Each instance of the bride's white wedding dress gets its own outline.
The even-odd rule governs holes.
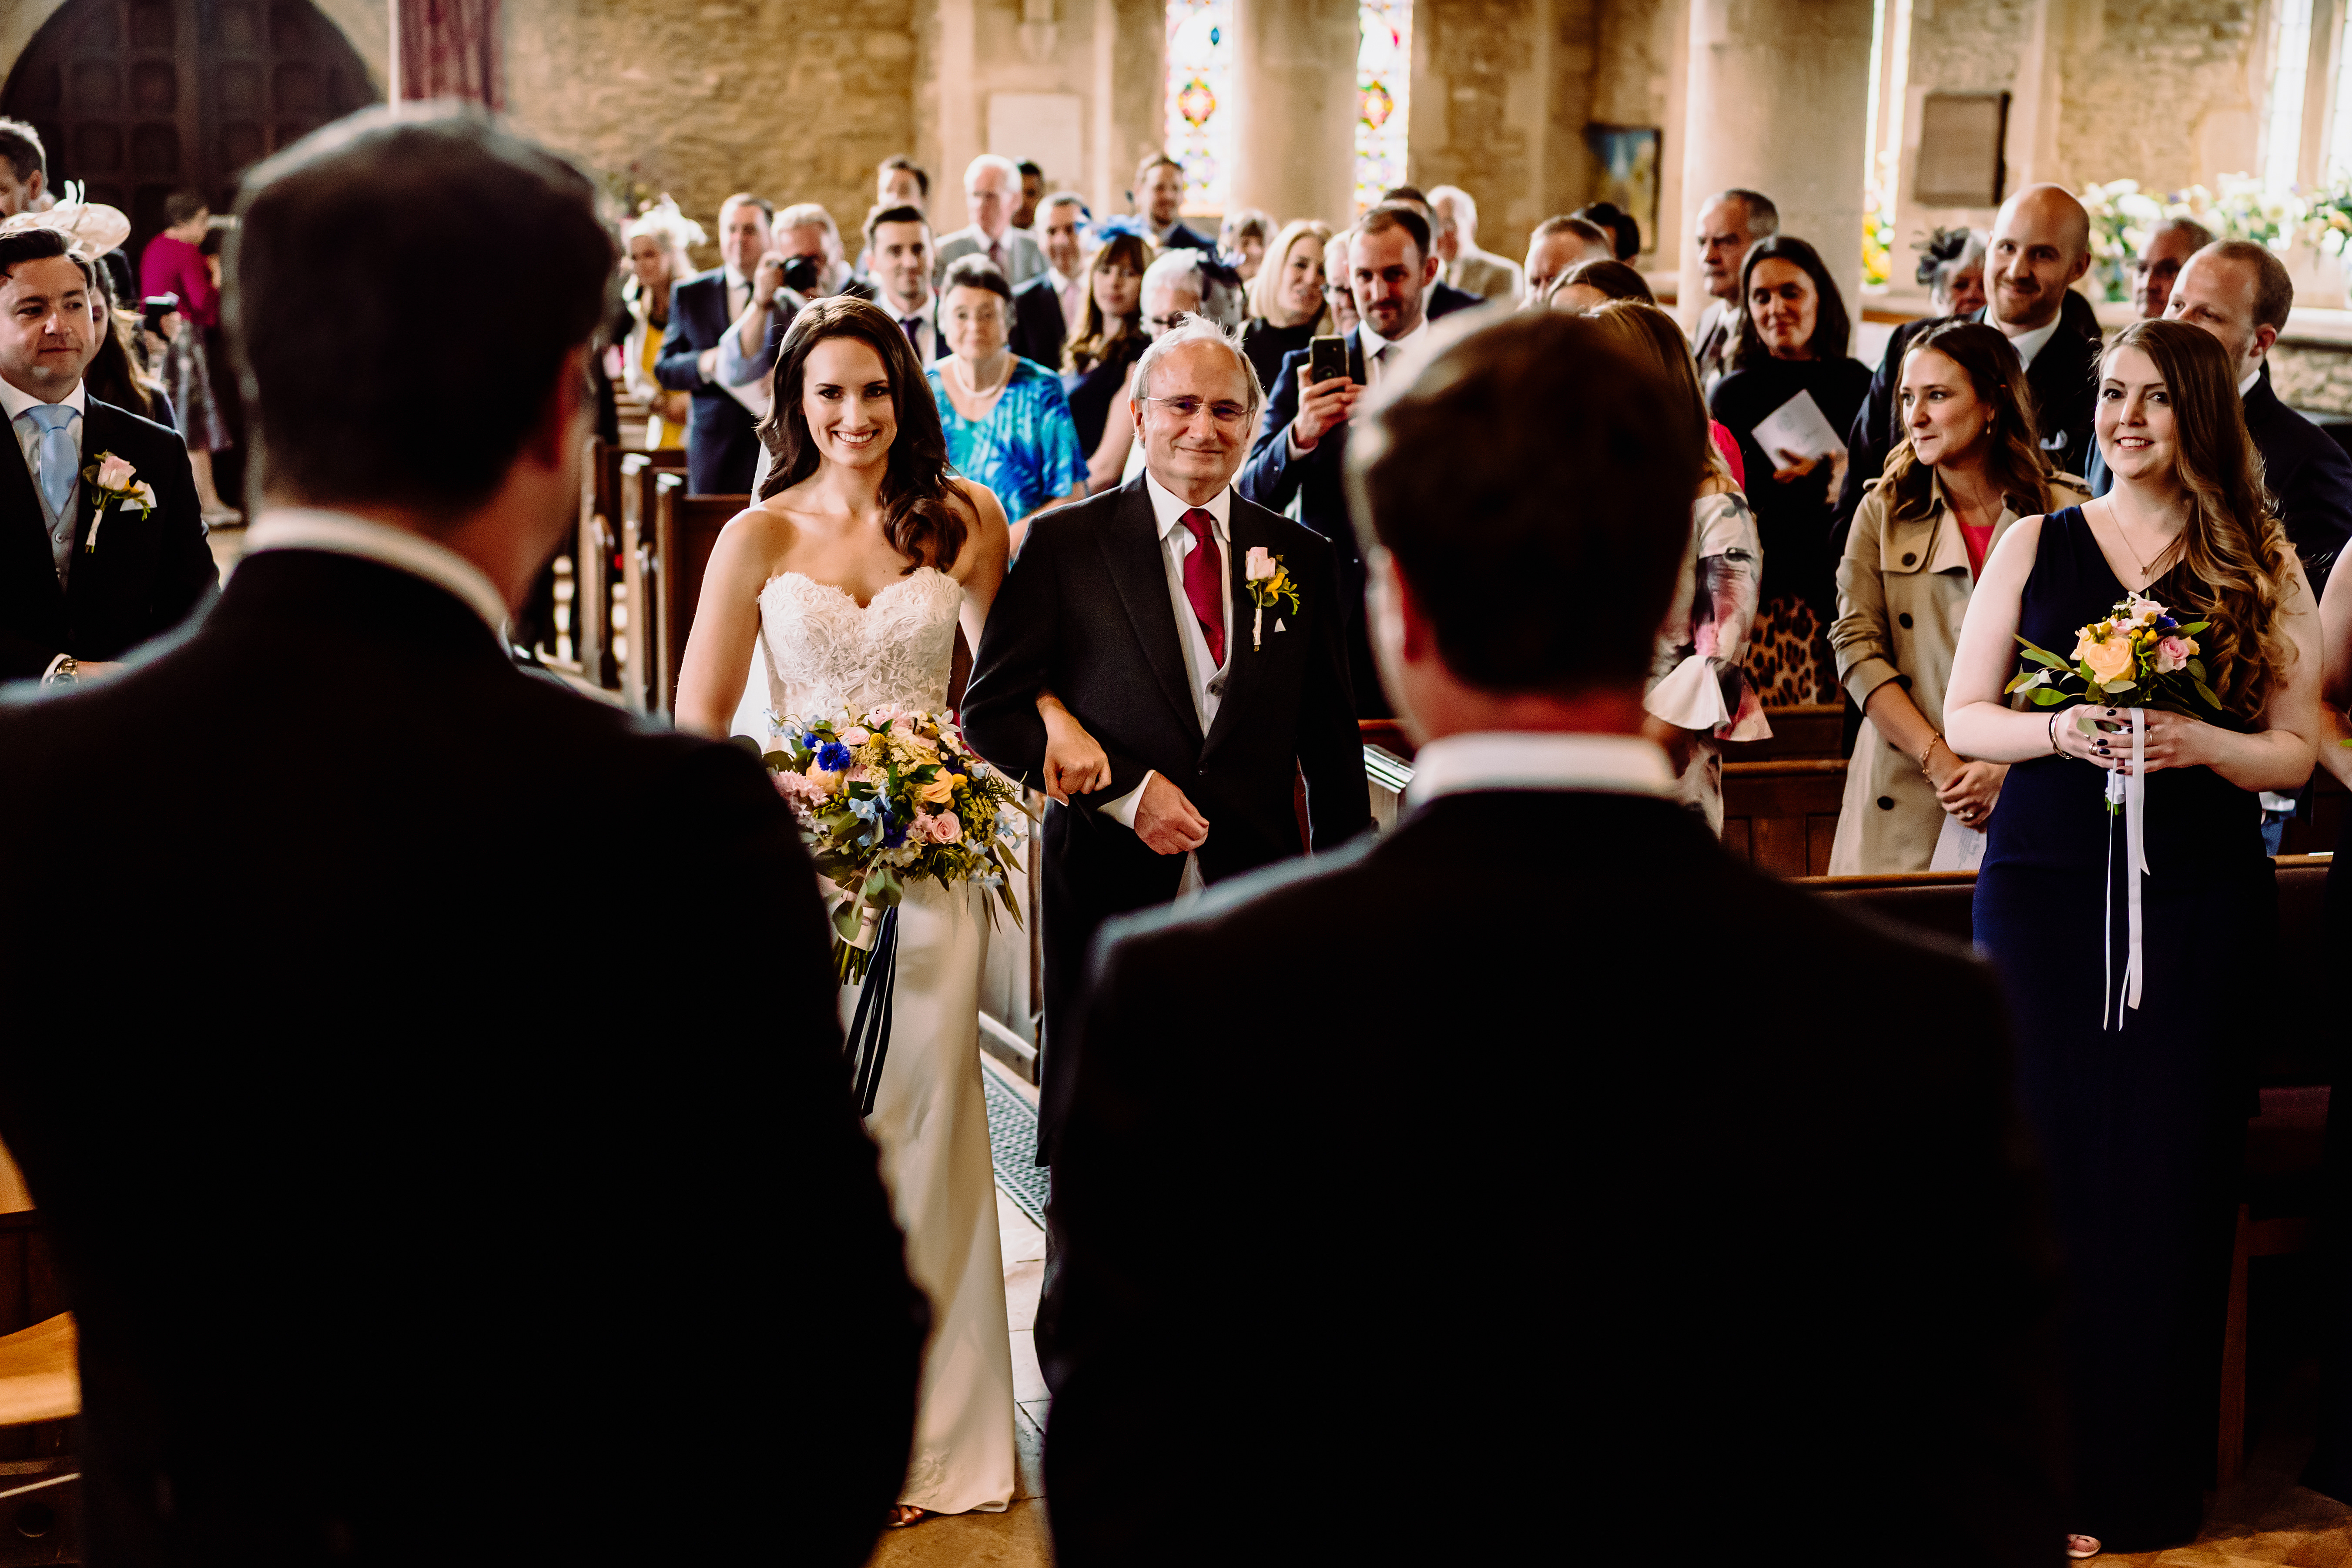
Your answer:
[[[900,909],[892,1034],[866,1130],[876,1138],[913,1277],[929,1297],[934,1318],[921,1380],[919,1411],[902,1502],[941,1513],[1006,1509],[1015,1489],[1013,1386],[992,1162],[977,1034],[978,997],[987,932],[979,890],[967,886],[951,893],[928,880],[908,883]],[[924,567],[890,584],[862,609],[845,591],[790,572],[770,581],[759,595],[768,706],[774,713],[813,718],[887,704],[944,712],[962,589],[942,572]],[[840,1003],[845,1029],[859,992],[845,987]]]

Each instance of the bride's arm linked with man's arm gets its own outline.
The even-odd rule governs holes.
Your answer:
[[[2076,707],[2014,710],[2004,701],[2005,687],[2018,666],[2018,633],[2023,592],[2039,552],[2042,517],[2015,523],[1996,546],[1969,605],[1955,657],[1946,707],[1948,742],[1960,755],[2011,764],[2057,752],[2105,769],[2128,768],[2130,721],[2127,710],[2109,708],[2085,730]],[[2146,720],[2145,772],[2201,764],[2242,789],[2293,792],[2308,781],[2322,725],[2320,621],[2300,562],[2289,554],[2287,590],[2279,605],[2281,628],[2294,654],[2284,679],[2268,697],[2258,729],[2243,733],[2169,710],[2150,710]]]

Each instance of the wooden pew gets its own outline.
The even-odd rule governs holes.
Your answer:
[[[2298,1253],[2307,1246],[2333,1066],[2325,1054],[2343,1028],[2331,987],[2306,984],[2283,988],[2266,1011],[2252,1017],[2262,1113],[2251,1120],[2225,1315],[2216,1455],[2220,1483],[2228,1485],[2241,1475],[2244,1462],[2249,1267],[2252,1258]],[[1805,879],[1806,885],[1896,923],[1961,943],[1970,941],[1975,872]],[[2305,979],[2334,973],[2335,953],[2325,915],[2325,883],[2332,861],[2326,855],[2282,855],[2274,860],[2279,897],[2278,942],[2270,958],[2275,973]]]
[[[1724,744],[1725,761],[1759,762],[1806,759],[1836,759],[1842,756],[1843,713],[1843,703],[1769,706],[1764,712],[1773,732],[1770,737],[1758,741]]]
[[[1826,873],[1845,782],[1846,763],[1833,758],[1725,762],[1723,768],[1724,826],[1721,841],[1727,851],[1762,869],[1785,877],[1818,876]]]
[[[612,447],[591,436],[583,475],[580,516],[573,549],[572,628],[575,659],[584,679],[606,689],[625,689],[615,646],[621,629],[614,625],[614,589],[625,579],[625,567],[616,570],[615,560],[625,562],[628,552],[624,535],[624,513],[632,474],[646,470],[684,469],[685,455],[682,447],[646,451],[625,444]],[[644,516],[650,520],[650,498],[640,498]]]
[[[719,533],[731,518],[751,506],[749,495],[695,496],[687,494],[684,473],[668,470],[655,473],[655,532],[651,555],[651,581],[641,596],[633,589],[632,606],[649,606],[651,624],[639,635],[652,651],[652,686],[648,699],[649,710],[666,717],[673,712],[678,670],[690,632],[707,567]]]

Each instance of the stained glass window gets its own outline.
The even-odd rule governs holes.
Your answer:
[[[1361,0],[1358,70],[1359,116],[1355,135],[1357,209],[1360,213],[1377,202],[1382,190],[1405,183],[1412,50],[1412,0]]]
[[[1184,166],[1186,188],[1182,209],[1186,214],[1222,215],[1225,208],[1233,152],[1232,95],[1234,50],[1233,0],[1169,0],[1167,10],[1166,149]]]

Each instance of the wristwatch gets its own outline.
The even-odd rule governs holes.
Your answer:
[[[78,661],[69,655],[60,657],[50,670],[46,674],[41,684],[45,687],[55,684],[70,685],[78,683]]]

